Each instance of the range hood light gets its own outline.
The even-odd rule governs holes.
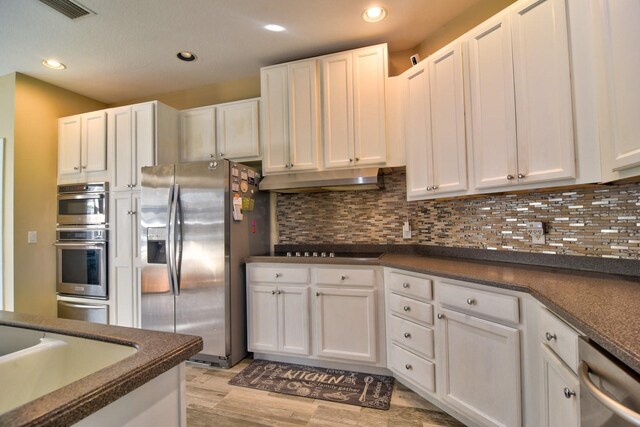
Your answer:
[[[314,172],[307,172],[291,173],[279,175],[267,175],[259,184],[259,189],[275,192],[286,193],[318,192],[327,191],[340,191],[373,190],[384,188],[383,178],[379,168],[351,169]]]

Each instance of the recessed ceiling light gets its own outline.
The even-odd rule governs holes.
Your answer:
[[[42,63],[45,67],[53,69],[60,70],[66,69],[66,65],[63,64],[56,60],[52,59],[47,59],[42,61]]]
[[[269,25],[265,25],[264,28],[270,31],[277,32],[281,32],[286,30],[286,28],[282,26],[274,24],[267,24]]]
[[[187,51],[182,51],[176,54],[179,59],[183,61],[190,62],[194,61],[198,58],[197,57],[194,53]]]
[[[367,22],[378,22],[382,20],[386,17],[386,11],[383,7],[375,6],[369,8],[364,11],[362,17]]]

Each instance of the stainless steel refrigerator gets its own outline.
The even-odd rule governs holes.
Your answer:
[[[142,168],[140,257],[142,265],[141,279],[142,299],[142,328],[203,336],[204,350],[192,359],[227,367],[233,365],[246,356],[246,327],[245,280],[243,259],[251,255],[263,255],[269,253],[269,193],[257,191],[257,171],[251,167],[223,160],[148,167]]]

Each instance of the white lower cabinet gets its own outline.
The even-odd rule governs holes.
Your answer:
[[[543,406],[542,415],[543,426],[548,427],[577,427],[580,425],[579,408],[579,382],[574,373],[545,345],[541,344],[542,366],[542,402]]]
[[[520,342],[518,329],[446,309],[438,309],[440,336],[438,340],[442,383],[441,388],[443,400],[456,409],[487,426],[521,426],[520,371]]]
[[[316,310],[316,339],[318,356],[369,362],[375,362],[377,358],[376,343],[377,339],[375,295],[373,289],[352,289],[321,287],[317,287],[315,304]]]
[[[310,265],[302,267],[283,264],[261,264],[247,265],[248,345],[249,351],[286,356],[303,356],[307,359],[325,360],[332,363],[344,362],[354,364],[386,366],[384,347],[384,328],[378,324],[382,319],[381,297],[377,294],[382,290],[378,286],[380,269],[349,266],[330,266]]]
[[[257,285],[251,284],[248,289],[248,303],[249,323],[248,346],[250,351],[256,351],[279,352],[302,355],[309,355],[309,292],[307,286],[293,285]]]

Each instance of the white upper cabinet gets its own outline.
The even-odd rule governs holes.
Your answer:
[[[215,137],[216,133],[215,124],[215,108],[212,106],[198,108],[181,111],[181,137],[180,162],[189,162],[217,158],[216,154]]]
[[[263,169],[265,174],[283,172],[313,170],[318,169],[319,117],[319,109],[317,60],[311,59],[261,69],[262,115]]]
[[[105,179],[107,171],[107,127],[106,111],[103,110],[59,119],[58,125],[59,129],[58,140],[58,182],[85,182],[89,180]]]
[[[457,42],[448,46],[429,57],[428,62],[429,69],[432,140],[432,150],[431,161],[427,163],[433,174],[430,191],[437,194],[467,190],[466,147],[464,119],[463,77],[461,44]]]
[[[384,164],[386,160],[385,95],[385,82],[387,75],[387,62],[386,45],[379,45],[321,57],[322,71],[324,145],[324,168],[344,168],[374,164]]]
[[[478,189],[565,179],[575,177],[575,166],[572,103],[566,10],[563,0],[528,0],[518,2],[510,9],[497,15],[467,34],[470,119],[470,132],[474,185]]]
[[[230,158],[236,160],[251,160],[256,159],[260,153],[258,119],[259,99],[245,100],[215,105],[216,114],[217,130],[216,142],[219,158]]]
[[[603,174],[606,181],[640,175],[640,122],[638,114],[640,110],[640,51],[637,46],[640,35],[640,2],[633,0],[596,0],[595,4],[597,57],[599,76],[598,98],[600,109],[600,137],[603,155]]]
[[[467,188],[466,154],[464,116],[462,55],[460,42],[455,42],[421,62],[404,73],[404,96],[406,101],[405,116],[405,128],[407,183],[407,200],[416,200],[443,195],[453,195],[463,193]]]

